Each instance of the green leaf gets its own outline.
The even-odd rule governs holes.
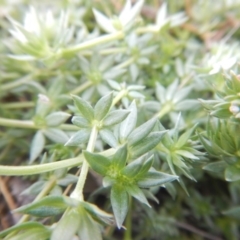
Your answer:
[[[106,223],[104,224],[112,225],[114,222],[113,215],[106,212],[102,210],[95,205],[88,202],[82,202],[81,204],[92,217],[95,220],[101,223]]]
[[[107,115],[103,120],[103,125],[104,127],[108,127],[113,126],[120,123],[126,119],[130,112],[127,110],[114,110],[107,114]]]
[[[81,130],[76,132],[65,144],[65,146],[78,146],[87,142],[89,139],[91,131],[90,129],[83,129]]]
[[[58,215],[65,211],[67,207],[72,205],[74,204],[73,200],[68,198],[69,197],[57,196],[48,196],[36,202],[31,203],[23,206],[14,210],[14,212],[22,213],[31,215],[39,217],[44,217]]]
[[[60,240],[73,239],[74,235],[78,232],[79,228],[80,228],[82,219],[85,216],[81,216],[79,212],[75,208],[67,211],[62,217],[55,227],[53,231],[51,236],[51,240]]]
[[[176,154],[180,155],[187,158],[192,159],[199,160],[199,158],[195,156],[195,155],[188,151],[182,150],[176,150],[175,153]]]
[[[153,162],[153,158],[152,157],[148,158],[145,162],[145,156],[142,157],[133,161],[124,168],[121,172],[124,175],[130,178],[138,179],[139,178],[143,175],[147,173],[151,166]]]
[[[88,162],[92,169],[98,173],[104,176],[105,175],[106,175],[108,169],[111,164],[111,161],[107,158],[99,154],[92,153],[87,151],[84,151],[83,153],[85,158]]]
[[[101,98],[96,104],[94,110],[94,119],[98,120],[99,121],[100,121],[106,116],[109,111],[111,107],[113,96],[112,92],[111,94],[109,94]]]
[[[225,171],[225,177],[226,181],[227,181],[231,182],[240,180],[240,169],[233,165],[231,165],[227,167]]]
[[[145,176],[138,180],[138,186],[143,188],[147,188],[164,184],[164,183],[171,182],[179,178],[178,177],[178,176],[168,174],[154,170],[150,170]]]
[[[225,169],[228,165],[226,162],[222,161],[217,161],[219,162],[213,162],[208,164],[203,167],[203,169],[209,171],[219,173],[223,173]]]
[[[49,229],[40,223],[32,221],[31,222],[27,222],[15,225],[5,230],[0,232],[0,238],[2,238],[7,235],[11,233],[17,231],[15,232],[20,231],[27,231],[31,229],[32,230],[36,230],[34,231],[40,230],[45,231],[49,231]]]
[[[46,118],[46,122],[47,126],[48,126],[52,127],[57,126],[65,122],[71,115],[67,113],[59,111],[60,112],[56,112],[49,114]]]
[[[78,211],[80,212],[79,217],[80,215],[80,226],[78,230],[78,234],[81,240],[82,239],[86,239],[93,240],[91,239],[98,240],[102,240],[102,238],[100,230],[100,225],[96,222],[93,219],[86,209],[82,206],[81,207]]]
[[[211,111],[210,115],[211,113],[211,115],[216,117],[219,118],[228,118],[232,115],[229,110],[230,109],[216,109],[218,110]]]
[[[32,142],[31,141],[30,156],[30,163],[34,162],[34,161],[40,154],[43,150],[45,145],[45,139],[43,134],[41,130],[39,130],[34,136]]]
[[[147,137],[142,140],[138,142],[138,144],[133,146],[130,150],[131,155],[133,159],[137,158],[142,155],[148,152],[154,148],[161,140],[164,135],[167,131],[163,131],[159,132],[154,132],[150,133]]]
[[[149,207],[151,208],[151,207],[148,202],[144,194],[140,188],[136,185],[129,185],[124,188],[127,190],[128,194],[132,196],[141,202],[145,204]]]
[[[190,137],[195,129],[197,125],[198,124],[194,125],[191,129],[188,130],[180,136],[175,146],[177,148],[182,148],[187,142],[190,138]]]
[[[129,203],[129,197],[127,192],[124,187],[116,184],[116,185],[113,186],[111,190],[111,196],[110,194],[111,203],[118,228],[120,229],[122,226],[122,224],[127,214]]]
[[[132,132],[136,125],[137,119],[137,109],[135,101],[133,101],[130,106],[129,106],[127,110],[130,111],[130,112],[125,120],[120,124],[119,133],[120,140],[125,140],[131,132]]]
[[[77,96],[74,95],[72,96],[74,101],[75,105],[81,114],[90,122],[93,120],[94,116],[94,111],[92,107],[88,102]]]
[[[81,128],[88,128],[90,125],[89,121],[85,118],[80,116],[74,116],[72,119],[72,123],[77,126]]]
[[[62,143],[63,144],[68,141],[68,137],[69,138],[65,132],[59,129],[55,128],[48,128],[50,129],[43,130],[44,135],[48,138],[54,142],[58,143]]]
[[[234,218],[238,220],[240,220],[240,206],[236,206],[238,207],[233,207],[227,210],[223,211],[223,214]]]
[[[106,128],[102,129],[101,129],[99,133],[102,140],[110,146],[114,148],[117,147],[118,143],[116,138],[115,137],[113,133],[114,132]]]
[[[127,146],[125,143],[125,145],[118,149],[116,152],[112,157],[112,164],[117,167],[117,169],[121,170],[124,166],[125,167],[127,159],[127,154],[128,154],[127,150]]]
[[[128,138],[128,141],[129,145],[133,145],[138,143],[140,141],[146,137],[147,137],[154,127],[157,120],[157,118],[153,118],[148,121],[135,129],[135,130],[131,132]]]

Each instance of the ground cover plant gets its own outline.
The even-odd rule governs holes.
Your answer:
[[[238,62],[240,55],[239,45],[240,1],[223,0],[215,1],[193,0],[171,1],[123,1],[74,0],[46,1],[23,0],[15,1],[1,0],[0,5],[0,194],[1,230],[0,239],[76,240],[121,239],[127,240],[188,239],[240,239],[239,223],[240,219],[240,79]]]

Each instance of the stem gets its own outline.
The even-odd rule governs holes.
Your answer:
[[[85,158],[83,161],[83,162],[80,175],[76,186],[74,190],[70,196],[71,197],[77,199],[81,201],[84,201],[83,190],[88,172],[89,167],[88,163]],[[95,126],[93,126],[88,144],[87,148],[87,152],[88,151],[92,152],[94,149],[97,136],[98,132],[97,127]]]
[[[128,66],[132,63],[133,63],[135,59],[133,58],[135,57],[132,57],[128,59],[124,62],[116,66],[115,69],[120,69]]]
[[[79,166],[83,160],[83,155],[81,155],[77,157],[59,161],[58,162],[48,163],[38,165],[26,166],[6,166],[0,165],[0,175],[5,176],[13,176],[32,175],[47,172],[52,171],[57,169],[66,168],[70,167]]]
[[[122,99],[127,93],[127,90],[126,89],[122,89],[115,97],[112,102],[111,108],[112,107],[115,105],[116,105],[116,103]]]
[[[4,91],[10,90],[11,89],[22,85],[23,84],[28,82],[32,80],[33,76],[30,74],[28,75],[27,75],[21,78],[9,83],[7,83],[1,86],[1,90]]]
[[[131,213],[132,209],[132,198],[130,195],[129,200],[129,208],[128,213],[126,219],[126,231],[124,231],[124,240],[132,240],[131,231],[132,233],[132,211]]]
[[[35,125],[33,121],[27,120],[19,120],[3,118],[0,118],[0,126],[11,127],[23,128],[34,129],[40,129],[43,127],[37,126]],[[75,131],[80,129],[71,124],[63,124],[59,126],[60,129],[70,131]]]
[[[83,91],[92,85],[93,85],[93,83],[89,81],[88,81],[86,82],[85,82],[81,85],[70,92],[70,94],[77,94]]]
[[[24,102],[19,102],[7,103],[3,103],[1,107],[1,108],[6,109],[22,108],[27,108],[35,106],[34,102],[28,101]]]
[[[122,32],[117,32],[115,33],[114,33],[102,36],[99,37],[85,42],[72,47],[67,48],[63,50],[62,49],[62,54],[69,54],[74,53],[91,48],[100,44],[109,42],[110,41],[116,40],[120,39],[124,37],[124,33]]]

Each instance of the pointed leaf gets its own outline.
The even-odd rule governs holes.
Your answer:
[[[74,116],[72,119],[72,123],[77,126],[81,128],[88,128],[90,125],[89,121],[85,118],[80,116]]]
[[[122,122],[126,119],[130,112],[127,110],[114,110],[107,114],[107,115],[103,120],[103,126],[108,127],[113,126]]]
[[[59,129],[55,128],[50,128],[43,131],[43,132],[45,136],[54,142],[58,143],[62,143],[63,145],[67,140],[68,142],[68,138],[69,138],[65,132]]]
[[[138,127],[132,132],[130,134],[128,138],[128,141],[129,145],[133,145],[137,143],[146,137],[151,132],[155,125],[157,118],[152,118],[154,119],[151,119],[145,123]]]
[[[134,185],[129,185],[125,187],[127,188],[126,189],[128,193],[128,194],[132,196],[141,202],[145,204],[149,207],[151,208],[151,207],[148,202],[144,194],[140,188],[138,186]]]
[[[132,158],[134,159],[152,150],[161,140],[164,135],[167,131],[162,131],[160,132],[153,132],[148,135],[150,136],[148,136],[141,141],[136,145],[134,145],[130,151]]]
[[[227,181],[231,182],[240,180],[240,169],[233,165],[231,165],[227,167],[225,171],[225,177],[226,181]]]
[[[67,198],[68,197],[56,196],[48,196],[36,202],[31,203],[23,206],[14,210],[14,212],[17,212],[31,215],[39,217],[44,217],[57,215],[65,211],[68,206],[69,208],[69,203],[70,203]]]
[[[118,185],[114,185],[111,190],[111,196],[110,194],[112,208],[113,208],[114,215],[116,220],[117,226],[119,229],[121,228],[124,220],[127,214],[129,203],[129,198],[128,194],[124,188],[123,186]]]
[[[112,157],[113,158],[112,162],[117,168],[117,169],[121,170],[124,166],[125,167],[127,159],[127,153],[128,155],[127,149],[127,145],[122,146],[124,147],[119,148],[116,152]]]
[[[58,111],[60,112],[56,112],[49,114],[46,118],[46,122],[47,126],[54,127],[52,126],[57,126],[65,122],[71,115],[67,113],[63,112],[62,112]]]
[[[75,105],[79,111],[83,116],[84,117],[90,122],[93,120],[94,116],[94,111],[92,107],[88,102],[77,96],[74,95],[72,96],[74,101]]]
[[[90,129],[83,129],[79,131],[74,134],[65,144],[65,146],[78,146],[87,142],[89,139],[91,131]]]
[[[127,117],[120,125],[119,132],[119,136],[121,140],[122,140],[126,139],[131,132],[132,132],[136,125],[137,119],[137,109],[135,101],[133,101],[130,106],[129,106],[127,110],[131,112],[130,113]]]
[[[179,178],[177,177],[179,176],[167,174],[162,172],[156,171],[151,170],[143,177],[138,181],[138,186],[143,188],[147,188],[164,184],[164,183],[171,182]]]
[[[39,130],[34,136],[32,142],[31,141],[30,156],[30,163],[32,163],[40,154],[43,150],[45,145],[45,139],[43,134],[41,130]]]
[[[203,167],[203,169],[209,171],[218,173],[219,172],[223,173],[225,169],[228,165],[226,162],[222,161],[217,161],[219,162],[213,162],[208,164]]]
[[[101,98],[96,104],[94,110],[94,119],[98,120],[99,121],[100,121],[106,116],[109,111],[111,107],[113,96],[112,92],[111,94],[109,94]]]
[[[92,169],[98,173],[104,176],[106,175],[108,168],[109,167],[111,163],[109,159],[99,154],[92,153],[90,152],[84,151],[83,153],[85,158],[88,162]]]
[[[117,147],[118,143],[117,140],[112,131],[106,128],[105,128],[101,130],[100,130],[99,134],[100,134],[102,140],[110,146],[114,148]]]

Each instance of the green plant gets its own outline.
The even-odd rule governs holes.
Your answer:
[[[240,170],[239,166],[240,154],[239,126],[240,112],[240,83],[237,64],[240,54],[237,40],[239,36],[239,1],[222,0],[217,3],[205,1],[172,1],[160,4],[155,1],[83,1],[60,1],[49,3],[28,0],[10,4],[7,0],[0,3],[3,10],[0,16],[0,35],[3,40],[0,44],[0,176],[1,187],[4,199],[9,203],[9,197],[4,176],[23,176],[28,184],[21,193],[26,197],[33,194],[35,199],[13,209],[13,214],[23,214],[20,220],[11,222],[0,234],[0,239],[49,239],[53,240],[70,239],[161,239],[170,239],[174,237],[181,239],[238,239],[240,235],[238,227],[240,206],[239,191]]]

